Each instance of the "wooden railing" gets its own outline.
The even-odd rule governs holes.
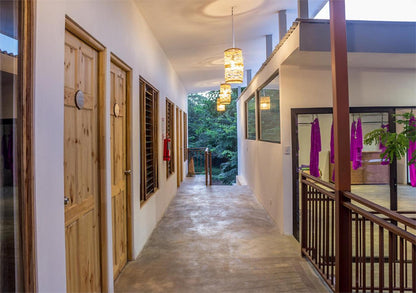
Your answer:
[[[188,148],[188,176],[200,175],[205,174],[205,181],[206,185],[212,185],[212,154],[209,148]]]
[[[343,205],[351,211],[351,222],[342,224],[351,226],[352,266],[352,271],[344,273],[352,275],[352,287],[354,292],[416,292],[416,211],[395,212],[378,205],[350,192],[345,192],[344,196],[348,199]],[[302,254],[310,260],[331,289],[335,292],[335,245],[335,202],[334,185],[323,181],[306,173],[301,173],[301,180],[302,187],[301,210],[302,235],[301,239]],[[346,244],[340,243],[341,247]]]

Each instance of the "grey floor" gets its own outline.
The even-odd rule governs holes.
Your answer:
[[[300,247],[293,237],[281,235],[275,225],[247,187],[235,186],[219,186],[205,187],[199,179],[186,178],[174,199],[136,261],[128,263],[115,284],[115,292],[310,292],[329,292],[308,264],[300,255]]]

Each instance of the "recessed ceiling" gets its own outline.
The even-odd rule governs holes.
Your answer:
[[[290,27],[297,14],[297,0],[135,0],[150,27],[163,48],[183,83],[189,93],[215,89],[219,89],[220,83],[224,81],[223,54],[224,50],[232,47],[231,12],[231,7],[234,6],[234,19],[236,46],[243,50],[245,69],[251,69],[253,77],[266,58],[266,46],[265,35],[273,34],[273,46],[278,44],[278,18],[277,14],[279,10],[286,10],[288,19],[286,26]]]

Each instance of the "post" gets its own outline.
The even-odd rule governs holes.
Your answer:
[[[210,150],[209,153],[209,185],[212,185],[212,154]]]
[[[286,10],[281,10],[278,12],[279,24],[279,41],[281,41],[286,34],[287,30],[287,19]]]
[[[302,257],[304,254],[303,250],[306,250],[307,246],[307,232],[308,234],[307,227],[308,229],[307,222],[307,212],[308,214],[307,205],[307,186],[302,181],[301,186],[301,253]],[[301,180],[305,179],[304,178],[303,174],[301,174]]]
[[[350,167],[349,117],[348,71],[347,56],[346,24],[345,15],[345,0],[330,0],[330,26],[332,70],[333,100],[334,139],[335,153],[335,228],[336,232],[335,239],[335,275],[336,281],[335,288],[335,292],[352,292],[352,272],[351,211],[342,204],[348,200],[344,195],[344,191],[350,191],[351,176]]]
[[[208,184],[208,155],[206,149],[204,152],[204,160],[205,176],[205,183],[207,187]]]
[[[309,0],[298,0],[298,18],[304,19],[308,19],[309,17],[309,11],[308,4]]]
[[[246,71],[247,85],[248,87],[248,85],[251,81],[252,77],[252,71],[251,69],[247,69]]]
[[[266,35],[266,59],[270,56],[273,50],[273,48],[272,35],[270,34],[268,35]]]

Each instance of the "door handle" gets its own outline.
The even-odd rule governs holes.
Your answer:
[[[131,170],[125,170],[124,173],[126,175],[131,175]]]
[[[64,199],[64,204],[65,206],[69,204],[70,202],[70,198],[65,196]]]

